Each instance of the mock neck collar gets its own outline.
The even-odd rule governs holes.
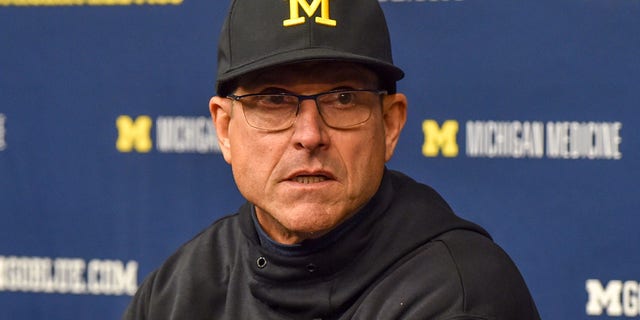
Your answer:
[[[366,216],[369,210],[365,210],[366,206],[358,210],[357,213],[350,217],[335,228],[321,237],[313,239],[307,239],[299,243],[290,245],[278,243],[269,236],[259,223],[255,211],[255,206],[251,206],[251,216],[257,233],[260,246],[266,250],[279,255],[292,257],[295,256],[303,256],[315,253],[333,244],[345,234],[349,232],[360,223]]]

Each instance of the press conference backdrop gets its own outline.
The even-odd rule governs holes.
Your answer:
[[[228,4],[219,0],[0,0],[0,319],[118,319],[141,281],[178,247],[221,216],[235,212],[243,200],[236,189],[229,168],[221,156],[208,115],[208,99],[214,94],[217,38]],[[615,319],[640,317],[640,191],[640,0],[381,0],[390,25],[395,60],[408,74],[398,87],[410,100],[408,121],[390,168],[401,170],[440,191],[459,215],[483,225],[514,259],[526,280],[544,319]],[[308,0],[311,5],[340,0]]]

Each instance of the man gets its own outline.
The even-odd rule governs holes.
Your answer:
[[[178,250],[160,268],[147,277],[126,312],[124,319],[516,319],[539,319],[536,307],[516,266],[482,228],[456,217],[444,200],[434,190],[384,166],[393,153],[406,118],[407,99],[396,91],[396,81],[403,77],[403,71],[393,65],[387,27],[377,0],[322,1],[234,0],[222,31],[219,47],[217,94],[209,104],[224,159],[230,164],[238,189],[248,201],[233,215],[220,219]]]

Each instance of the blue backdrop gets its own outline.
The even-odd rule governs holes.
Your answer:
[[[118,319],[140,281],[180,245],[221,216],[234,212],[243,201],[234,185],[229,167],[219,153],[206,108],[214,91],[217,37],[227,8],[227,1],[181,0],[0,0],[0,319]],[[448,0],[380,0],[389,21],[396,63],[408,73],[398,88],[410,98],[409,119],[391,166],[438,189],[460,215],[485,226],[519,265],[544,319],[585,319],[636,318],[640,315],[639,287],[640,275],[640,194],[635,186],[640,179],[640,0]]]

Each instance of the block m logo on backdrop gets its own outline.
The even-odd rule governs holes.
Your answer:
[[[152,120],[149,116],[143,115],[139,116],[134,120],[130,117],[126,115],[122,115],[117,118],[116,123],[118,134],[118,138],[116,142],[116,147],[119,152],[130,152],[135,148],[136,151],[140,153],[147,153],[152,149],[153,145],[151,137],[151,129],[153,124]]]
[[[337,25],[337,21],[330,18],[330,11],[329,0],[313,0],[310,5],[306,0],[289,0],[290,8],[290,18],[283,21],[283,26],[288,27],[304,24],[306,20],[305,16],[300,16],[299,8],[301,7],[309,18],[313,17],[319,7],[321,7],[320,17],[315,17],[315,23],[328,26],[334,27]]]
[[[458,156],[459,148],[457,141],[457,135],[459,128],[458,122],[454,120],[446,120],[441,127],[438,124],[435,120],[428,119],[423,121],[422,126],[424,137],[424,142],[422,148],[422,152],[425,157],[437,157],[441,151],[443,157],[454,157]]]

